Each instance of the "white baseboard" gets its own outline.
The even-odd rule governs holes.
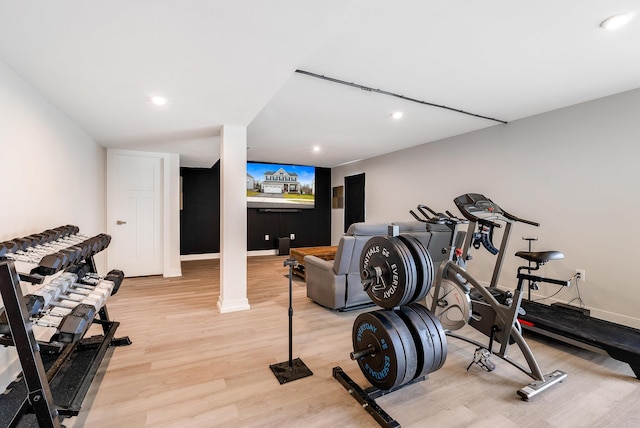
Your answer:
[[[162,277],[178,277],[182,276],[182,272],[181,269],[172,269],[162,275],[164,276]]]
[[[205,253],[203,254],[199,254],[181,255],[180,258],[181,261],[208,260],[213,259],[217,259],[221,258],[219,253]]]
[[[206,260],[215,259],[220,259],[220,253],[205,253],[203,254],[180,255],[180,261]],[[256,256],[277,255],[277,250],[273,249],[267,250],[255,250],[247,252],[247,256],[251,257],[252,256]]]
[[[251,309],[247,299],[226,300],[222,300],[221,296],[220,296],[217,303],[217,306],[221,314],[222,313],[226,313],[239,311]]]
[[[269,250],[258,250],[248,251],[247,254],[249,257],[254,256],[262,256],[273,255],[277,255],[277,250],[275,249],[271,249]]]

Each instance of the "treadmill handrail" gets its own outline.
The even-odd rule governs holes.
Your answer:
[[[495,209],[492,211],[486,210],[499,219],[502,217],[513,222],[520,222],[534,226],[539,227],[540,223],[530,220],[523,219],[505,211],[504,209],[482,194],[472,193],[467,193],[454,199],[454,202],[464,216],[471,221],[496,227],[500,227],[499,223],[494,223],[493,218],[482,219],[471,212],[466,208],[469,206],[477,206],[478,201],[485,201],[491,204]],[[470,201],[474,201],[472,203],[462,201],[465,199]]]
[[[507,218],[515,222],[520,222],[534,226],[539,227],[540,223],[533,221],[520,218],[505,211],[503,211],[503,215]]]

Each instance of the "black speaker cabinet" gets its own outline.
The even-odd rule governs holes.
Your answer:
[[[286,237],[281,237],[283,238],[278,238],[278,240],[277,255],[282,256],[287,256],[289,255],[290,247],[290,238]]]

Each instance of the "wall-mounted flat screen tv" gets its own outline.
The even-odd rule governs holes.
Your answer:
[[[315,207],[315,167],[298,165],[269,163],[248,162],[246,182],[247,204],[248,208],[283,210],[311,209]]]

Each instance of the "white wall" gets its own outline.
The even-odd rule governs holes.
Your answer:
[[[105,151],[55,107],[0,61],[0,169],[3,179],[0,189],[0,241],[26,235],[66,224],[76,224],[84,234],[93,235],[105,231]],[[0,348],[0,392],[21,371],[13,350],[9,348]],[[99,270],[104,267],[104,258],[99,254],[96,259]]]
[[[465,193],[482,193],[513,214],[542,223],[540,228],[519,224],[514,229],[508,254],[527,249],[522,237],[538,237],[533,250],[555,249],[565,253],[565,260],[551,262],[543,268],[543,274],[568,279],[577,268],[586,270],[587,283],[580,283],[580,293],[587,307],[592,308],[592,315],[640,328],[640,283],[634,267],[638,261],[637,250],[638,234],[635,216],[640,215],[640,200],[638,171],[640,164],[640,89],[563,109],[336,168],[332,172],[332,186],[342,185],[346,176],[364,172],[366,176],[366,220],[370,222],[412,220],[407,211],[422,202],[438,211],[450,210],[457,213],[452,198]],[[491,280],[492,258],[484,250],[475,252],[469,268],[481,281]],[[520,260],[511,255],[505,262],[500,285],[515,287],[515,270]],[[333,210],[332,239],[335,244],[343,230],[342,210]],[[558,300],[567,302],[577,296],[574,285],[557,295]],[[541,293],[546,296],[558,290],[556,286],[543,286]]]

